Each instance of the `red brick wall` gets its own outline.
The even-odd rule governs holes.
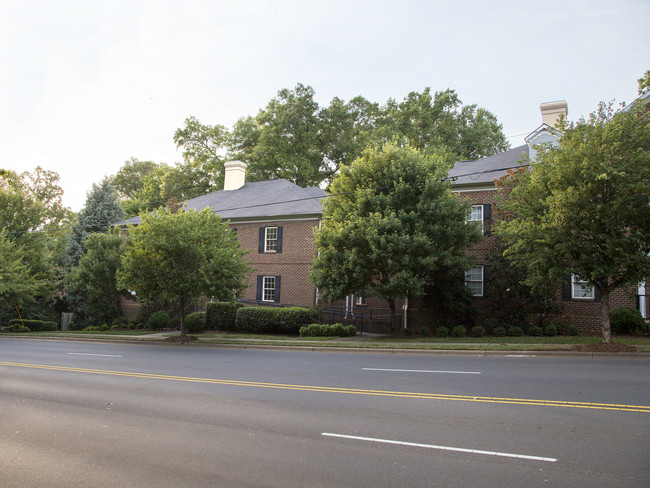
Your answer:
[[[281,303],[304,306],[311,306],[315,304],[316,291],[314,286],[310,283],[308,278],[316,253],[313,231],[318,225],[318,220],[309,220],[305,221],[280,221],[259,223],[231,224],[231,227],[236,228],[239,241],[242,247],[250,252],[244,257],[253,270],[249,277],[247,289],[241,298],[255,300],[257,289],[257,275],[281,276],[280,297]],[[258,253],[260,227],[282,227],[282,253]]]

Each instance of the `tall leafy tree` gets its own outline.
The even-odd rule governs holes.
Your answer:
[[[432,94],[430,88],[426,87],[422,93],[410,92],[400,104],[391,99],[382,107],[380,116],[377,121],[376,135],[379,139],[389,140],[396,136],[414,147],[424,151],[443,148],[454,154],[456,159],[477,159],[501,152],[509,147],[501,126],[494,115],[487,110],[476,105],[463,105],[455,91],[450,89]]]
[[[73,228],[68,240],[66,251],[66,269],[68,270],[77,265],[84,251],[83,242],[87,235],[96,232],[104,232],[113,224],[124,218],[124,212],[119,203],[116,193],[109,180],[105,178],[99,184],[93,184],[92,189],[87,195],[85,206],[79,214],[77,223]]]
[[[0,230],[0,319],[2,315],[2,310],[14,308],[35,300],[35,297],[47,293],[48,287],[47,277],[40,274],[33,273],[29,261],[22,247],[12,240],[6,237],[6,230]]]
[[[462,271],[471,266],[466,250],[480,239],[480,229],[465,224],[469,204],[452,195],[449,185],[442,181],[448,170],[445,155],[426,155],[414,148],[388,144],[380,149],[370,148],[349,166],[344,166],[331,186],[332,196],[325,201],[322,228],[315,233],[318,253],[311,276],[313,283],[324,291],[325,298],[331,300],[339,299],[351,293],[368,295],[386,299],[393,314],[397,298],[421,296],[434,275],[444,270],[462,275]]]
[[[190,117],[185,120],[185,127],[177,130],[174,135],[174,141],[178,147],[183,149],[184,166],[181,171],[192,176],[192,180],[197,188],[197,196],[205,193],[223,188],[224,173],[223,168],[225,151],[230,142],[230,133],[223,125],[210,125],[202,124],[196,117]],[[179,198],[179,195],[171,195]]]
[[[580,280],[589,282],[601,295],[601,318],[603,342],[610,343],[609,298],[612,291],[625,286],[634,284],[650,275],[650,214],[648,210],[650,190],[650,126],[647,112],[634,109],[616,113],[608,105],[602,104],[589,119],[563,126],[564,134],[557,147],[545,147],[531,163],[532,171],[518,173],[508,197],[501,203],[510,218],[499,224],[498,233],[507,245],[506,255],[528,271],[527,283],[537,286],[550,282],[558,283],[573,273]]]
[[[81,320],[87,319],[92,323],[110,323],[121,317],[121,297],[126,295],[125,291],[118,288],[116,274],[119,267],[124,245],[124,238],[118,233],[92,233],[87,236],[83,243],[85,251],[77,266],[72,269],[68,278],[68,285],[71,294],[78,297],[79,305],[77,311],[81,316]]]
[[[141,214],[142,223],[136,227],[128,225],[129,236],[117,275],[118,287],[135,291],[141,300],[167,300],[177,306],[180,315],[181,333],[185,336],[185,310],[189,304],[204,295],[222,299],[232,299],[245,289],[245,279],[249,269],[243,258],[243,252],[235,235],[226,224],[221,222],[220,217],[205,209],[199,212],[182,210],[175,213],[168,209],[161,209],[151,214]]]
[[[12,242],[13,248],[19,251],[21,264],[26,266],[30,275],[39,282],[38,293],[32,300],[23,303],[37,303],[29,311],[28,315],[33,318],[40,317],[54,318],[54,305],[59,301],[55,298],[62,294],[60,263],[64,245],[64,236],[68,232],[73,213],[62,204],[62,190],[59,185],[59,175],[38,166],[34,171],[20,174],[5,170],[0,178],[0,231],[5,232],[5,239]],[[14,311],[13,305],[4,310],[9,317]]]

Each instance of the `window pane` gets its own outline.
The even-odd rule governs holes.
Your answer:
[[[465,284],[467,288],[473,296],[483,296],[483,266],[475,266],[465,272]]]
[[[275,301],[275,276],[269,277],[263,277],[263,301]]]
[[[594,288],[586,281],[581,280],[577,279],[575,275],[572,275],[572,298],[576,298],[593,299],[595,296]]]
[[[265,230],[265,251],[268,252],[277,251],[277,231],[278,231],[277,227],[266,227]]]

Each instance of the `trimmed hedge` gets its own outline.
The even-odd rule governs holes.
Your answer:
[[[164,328],[168,328],[170,324],[170,319],[166,311],[158,311],[151,314],[147,322],[147,328],[155,330],[163,329]]]
[[[268,307],[245,307],[237,310],[236,319],[236,330],[244,332],[259,333],[272,333],[291,334],[298,335],[301,327],[314,323],[318,318],[318,311],[314,309],[303,308],[299,307],[280,308]]]
[[[643,329],[645,326],[645,322],[639,310],[633,308],[621,307],[611,311],[610,316],[611,329],[616,334],[634,334],[639,329]]]
[[[31,332],[31,330],[27,327],[23,326],[20,324],[14,324],[4,327],[3,332],[17,332],[15,333]]]
[[[21,324],[21,319],[13,319],[9,320],[9,326],[15,325],[21,327],[24,322],[24,326],[28,328],[29,330],[34,332],[39,331],[56,331],[58,328],[57,323],[53,321],[48,321],[27,319],[23,319]]]
[[[330,325],[324,324],[318,324],[314,323],[300,328],[299,333],[300,337],[342,337],[355,336],[357,331],[355,325],[350,325],[346,326],[340,323]]]
[[[209,302],[206,304],[205,317],[205,328],[212,330],[234,330],[236,327],[236,317],[238,309],[244,307],[243,303],[225,302]]]
[[[203,313],[199,312],[195,312],[190,314],[185,317],[185,328],[186,332],[191,333],[200,333],[204,328],[204,322]]]

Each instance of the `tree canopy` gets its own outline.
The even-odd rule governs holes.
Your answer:
[[[137,226],[128,225],[128,238],[124,254],[121,259],[121,266],[117,273],[118,287],[136,292],[138,299],[151,300],[163,299],[175,304],[179,312],[182,336],[186,334],[184,320],[186,307],[193,301],[204,295],[218,299],[233,299],[245,289],[245,278],[248,272],[248,267],[243,259],[244,252],[240,247],[235,235],[221,219],[207,208],[201,211],[181,210],[175,213],[165,208],[149,214],[141,214],[142,223]]]
[[[435,274],[443,270],[454,270],[460,275],[471,266],[466,250],[479,240],[481,234],[479,228],[465,223],[469,204],[462,201],[452,194],[448,183],[443,182],[449,167],[444,155],[424,154],[415,148],[401,147],[394,143],[378,148],[367,148],[360,157],[349,166],[342,166],[340,173],[331,185],[332,196],[325,201],[322,227],[315,233],[318,253],[311,276],[312,282],[323,290],[324,297],[329,300],[339,299],[351,293],[386,299],[393,313],[396,299],[421,296]]]
[[[124,218],[124,212],[119,203],[114,189],[111,184],[109,179],[106,178],[98,184],[93,184],[92,190],[88,192],[85,205],[79,214],[77,224],[73,226],[72,231],[68,239],[66,251],[66,270],[76,266],[84,251],[83,242],[87,235],[96,232],[104,232],[113,224]]]
[[[119,267],[124,245],[124,238],[118,233],[92,233],[87,235],[83,242],[84,252],[77,266],[72,269],[68,277],[68,285],[70,294],[76,297],[77,306],[75,312],[81,320],[86,319],[95,324],[110,323],[121,317],[121,297],[127,293],[117,286],[116,274]]]
[[[603,104],[587,119],[561,127],[564,133],[558,147],[548,146],[539,152],[530,172],[513,173],[516,178],[510,183],[511,190],[501,205],[509,218],[499,224],[498,233],[507,245],[506,255],[517,264],[528,269],[528,283],[535,285],[566,280],[571,275],[591,284],[601,295],[602,333],[604,342],[611,342],[609,315],[609,295],[614,289],[634,284],[650,275],[650,212],[648,208],[650,192],[650,128],[647,111],[633,109],[614,113],[609,106]]]

